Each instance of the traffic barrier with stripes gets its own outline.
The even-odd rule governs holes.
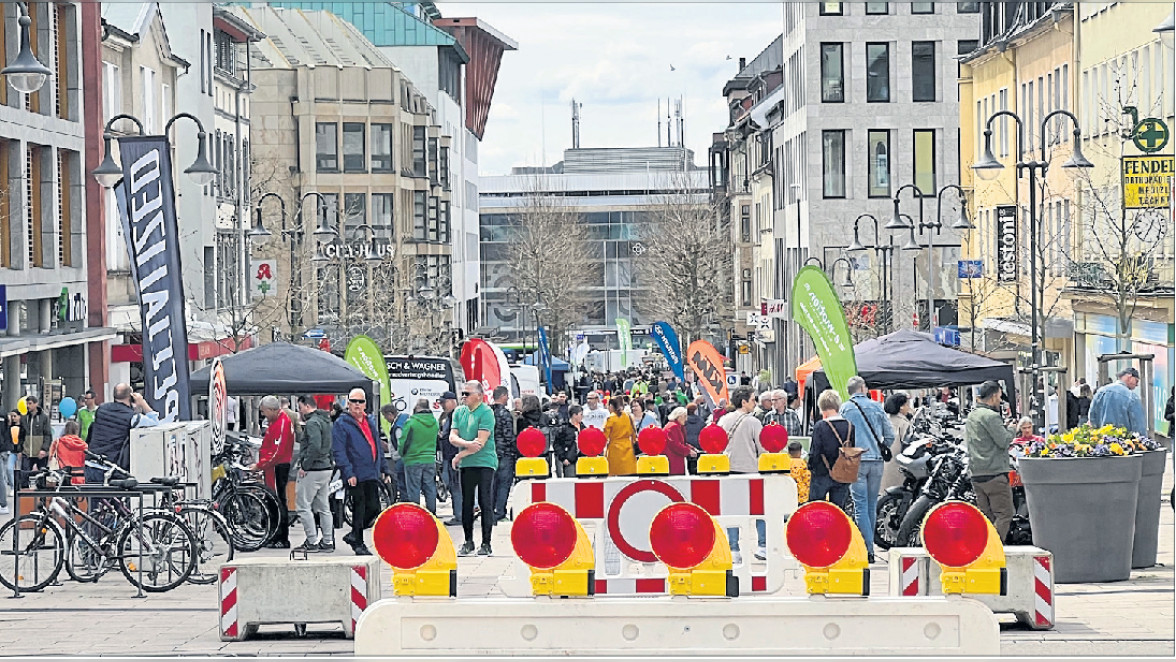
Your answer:
[[[225,641],[241,641],[255,634],[260,625],[277,624],[294,624],[296,632],[303,633],[308,623],[340,623],[347,638],[353,636],[359,619],[371,600],[379,596],[380,561],[374,557],[339,557],[296,560],[281,558],[238,559],[222,566],[219,573],[219,637]]]
[[[1052,553],[1034,546],[1008,546],[1004,548],[1008,572],[1008,589],[1006,595],[970,595],[969,597],[985,604],[994,612],[1014,614],[1019,623],[1033,629],[1053,629],[1055,621],[1055,607]],[[931,560],[924,548],[891,548],[890,552],[890,594],[894,596],[920,596],[939,595],[941,591],[939,566]]]
[[[739,582],[740,594],[772,595],[781,591],[791,576],[800,587],[800,567],[788,552],[784,539],[784,519],[798,508],[796,481],[784,474],[735,474],[720,476],[613,477],[602,479],[552,479],[525,481],[516,486],[511,498],[512,510],[517,513],[530,504],[545,501],[560,505],[579,521],[593,541],[595,557],[595,595],[604,596],[658,595],[668,592],[665,566],[657,562],[649,542],[649,527],[655,514],[668,503],[683,501],[694,502],[716,518],[724,529],[737,528],[743,562],[732,569]],[[498,584],[509,597],[530,597],[529,569],[516,559],[514,577],[503,577]],[[753,556],[757,547],[755,519],[764,519],[767,560],[753,569]]]
[[[551,600],[547,598],[478,600],[379,600],[360,618],[355,635],[355,656],[457,656],[678,655],[701,656],[758,655],[809,655],[996,656],[1000,654],[999,626],[993,613],[980,602],[957,597],[816,599],[801,598],[725,599],[674,597]]]

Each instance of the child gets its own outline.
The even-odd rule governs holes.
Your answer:
[[[803,504],[807,502],[809,494],[811,474],[806,462],[802,457],[803,445],[798,441],[791,441],[786,448],[791,458],[791,463],[790,474],[797,484],[798,494],[798,504]]]

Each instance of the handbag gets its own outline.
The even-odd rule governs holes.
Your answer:
[[[860,469],[861,455],[866,451],[864,449],[846,445],[846,441],[841,436],[834,425],[824,421],[838,439],[840,445],[837,459],[831,467],[826,456],[822,453],[822,460],[826,466],[831,479],[839,483],[849,484],[856,483]],[[853,429],[852,424],[848,422],[850,435]]]
[[[850,400],[859,410],[866,425],[869,430],[872,437],[878,445],[880,456],[884,462],[888,462],[892,460],[893,456],[891,449],[883,444],[882,441],[874,431],[862,407],[856,402]]]

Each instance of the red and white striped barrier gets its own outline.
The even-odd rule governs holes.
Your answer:
[[[261,625],[276,624],[294,624],[296,632],[302,632],[309,623],[339,623],[348,638],[353,636],[357,623],[373,597],[379,597],[380,561],[375,557],[326,557],[295,561],[284,558],[261,558],[236,560],[219,568],[219,637],[225,641],[242,641],[255,634]]]
[[[1055,622],[1055,608],[1052,554],[1046,550],[1031,546],[1005,546],[1008,584],[1006,595],[967,595],[969,597],[985,604],[995,613],[1012,613],[1020,623],[1032,629],[1053,629]],[[891,548],[890,553],[890,595],[924,596],[941,594],[940,569],[923,548]]]
[[[535,502],[553,502],[570,512],[592,537],[595,556],[595,594],[603,596],[657,595],[666,593],[666,567],[657,561],[649,541],[649,528],[655,514],[669,503],[687,501],[697,504],[715,517],[724,529],[737,528],[743,562],[732,568],[742,594],[770,595],[781,591],[790,572],[799,580],[800,566],[789,555],[784,540],[784,521],[798,506],[796,482],[785,474],[735,474],[724,476],[613,477],[602,479],[553,479],[526,481],[515,488],[511,503],[514,513]],[[506,595],[513,597],[531,597],[528,568],[516,559],[514,577],[501,578],[500,585]],[[767,560],[752,570],[757,545],[755,519],[765,520]]]

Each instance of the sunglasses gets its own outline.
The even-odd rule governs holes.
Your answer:
[[[357,399],[349,398],[348,401],[349,403],[362,404],[366,403],[366,399]]]
[[[468,392],[463,392],[461,393],[462,397],[468,397],[472,394]]]

